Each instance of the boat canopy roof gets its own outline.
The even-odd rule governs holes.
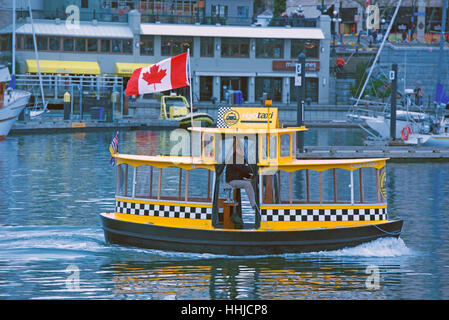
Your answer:
[[[138,155],[122,154],[116,154],[114,156],[116,159],[116,164],[118,165],[124,163],[137,167],[142,165],[146,165],[153,166],[159,168],[172,167],[176,167],[181,168],[187,170],[203,168],[208,170],[215,171],[215,162],[206,161],[200,157],[182,156],[165,156],[161,155],[155,156]]]
[[[266,163],[260,164],[259,172],[266,173],[275,170],[290,172],[293,172],[299,170],[306,169],[318,171],[324,171],[330,169],[342,169],[352,171],[362,168],[373,168],[380,169],[384,167],[388,158],[364,158],[360,159],[318,159],[320,160],[312,159],[294,159],[290,162],[286,163]]]
[[[270,171],[277,170],[289,172],[293,172],[299,170],[306,169],[318,171],[324,171],[330,169],[342,169],[350,171],[362,168],[373,168],[380,169],[384,167],[388,158],[369,158],[365,159],[321,159],[317,160],[307,159],[295,159],[288,163],[258,163],[260,173],[269,173]],[[208,170],[215,171],[216,162],[206,161],[202,157],[179,156],[150,156],[142,155],[118,154],[114,155],[117,165],[124,163],[137,167],[143,165],[147,165],[160,168],[171,167],[177,167],[187,170],[203,168]]]
[[[274,128],[226,128],[201,127],[189,127],[188,130],[209,134],[223,134],[238,135],[243,134],[241,135],[248,134],[275,134],[290,133],[300,131],[305,131],[309,130],[304,126],[299,127]]]

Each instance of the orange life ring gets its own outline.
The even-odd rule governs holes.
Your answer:
[[[406,139],[407,141],[411,132],[410,127],[408,126],[404,126],[402,130],[401,135],[402,139],[406,141]]]

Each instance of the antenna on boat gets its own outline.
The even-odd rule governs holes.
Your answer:
[[[355,107],[357,106],[362,96],[367,85],[373,70],[379,57],[387,38],[388,38],[390,32],[394,21],[398,12],[400,5],[401,7],[402,0],[399,0],[399,1],[394,13],[387,30],[384,37],[383,36],[382,42],[378,50],[374,60],[367,77],[365,82],[361,90],[354,106]]]

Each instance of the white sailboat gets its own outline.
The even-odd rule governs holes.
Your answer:
[[[5,66],[0,66],[0,139],[4,139],[9,133],[12,126],[17,119],[19,115],[26,106],[29,100],[31,94],[25,91],[12,89],[11,87],[6,87],[7,82],[12,81],[8,68]]]
[[[9,133],[14,123],[17,119],[19,115],[26,106],[30,98],[31,94],[30,92],[15,89],[15,39],[15,25],[16,19],[15,0],[13,1],[12,20],[13,31],[12,38],[12,77],[10,74],[9,69],[5,66],[0,65],[0,139],[4,139]],[[7,86],[8,81],[10,86],[8,88]]]
[[[370,80],[373,71],[376,65],[378,59],[390,32],[402,2],[400,0],[397,5],[385,35],[373,62],[363,86],[355,103],[348,112],[347,116],[349,120],[356,123],[364,130],[369,133],[371,137],[382,140],[386,140],[390,138],[390,121],[391,113],[389,104],[371,100],[362,100],[361,98]],[[413,89],[404,89],[404,110],[396,110],[396,137],[400,137],[404,127],[411,122],[422,122],[427,116],[421,109],[413,105],[412,101]]]
[[[413,145],[419,145],[445,147],[449,147],[449,121],[446,117],[444,111],[449,103],[449,98],[446,94],[441,79],[441,74],[443,67],[442,63],[445,40],[444,38],[446,22],[446,14],[448,7],[448,0],[444,0],[443,7],[441,24],[440,39],[439,65],[437,77],[437,81],[435,99],[435,115],[428,115],[428,118],[423,123],[408,123],[403,132],[402,138],[406,144]]]

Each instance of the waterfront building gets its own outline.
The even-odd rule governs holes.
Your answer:
[[[415,40],[420,43],[440,41],[438,33],[441,29],[442,6],[443,0],[403,0],[401,7],[399,8],[398,15],[392,27],[390,39],[402,41],[402,33],[406,37],[408,42]],[[366,1],[354,0],[286,0],[286,10],[289,14],[300,7],[303,11],[306,17],[312,18],[317,17],[320,13],[319,6],[324,5],[323,10],[334,20],[332,28],[338,34],[357,34],[365,29],[366,18]],[[380,12],[380,20],[379,28],[380,32],[386,30],[395,9],[396,2],[387,0],[374,1],[379,6]]]
[[[306,53],[306,97],[310,101],[322,104],[328,104],[330,36],[330,17],[325,15],[313,19],[305,19],[298,25],[271,23],[266,27],[255,26],[253,16],[253,1],[169,1],[173,4],[168,7],[168,1],[123,1],[115,0],[93,1],[63,1],[56,4],[51,1],[41,0],[42,11],[36,10],[33,19],[40,59],[42,63],[41,72],[45,74],[68,74],[89,76],[104,75],[114,75],[123,77],[125,86],[133,70],[143,64],[151,64],[189,49],[191,54],[193,96],[195,101],[226,101],[230,90],[240,90],[245,103],[258,104],[265,94],[275,102],[289,103],[296,100],[296,88],[294,84],[294,65],[300,52]],[[25,13],[19,10],[16,32],[16,57],[21,73],[36,73],[31,21]],[[68,15],[62,8],[74,2],[79,6],[81,22],[75,28],[66,22]],[[4,41],[3,50],[10,50],[12,27],[7,25],[0,32]],[[90,62],[91,68],[75,69],[75,62]]]

